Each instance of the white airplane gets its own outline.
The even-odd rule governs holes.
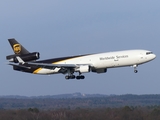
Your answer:
[[[140,65],[150,61],[156,58],[156,55],[151,52],[152,51],[136,49],[138,50],[127,50],[121,51],[109,52],[94,54],[89,54],[73,56],[56,58],[38,61],[35,60],[39,59],[39,53],[37,52],[30,53],[20,44],[14,39],[9,39],[9,41],[15,54],[14,55],[10,55],[5,58],[10,61],[9,65],[12,65],[14,70],[31,73],[36,74],[40,74],[44,75],[61,73],[64,74],[68,74],[64,77],[67,79],[83,79],[86,77],[85,76],[81,74],[90,72],[101,73],[106,73],[108,68],[124,67],[131,66],[134,68],[134,72],[137,73],[138,72],[137,68],[139,64]],[[78,77],[74,75],[75,71],[79,73]],[[10,63],[13,62],[15,63]]]

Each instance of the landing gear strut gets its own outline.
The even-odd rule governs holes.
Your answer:
[[[68,75],[64,76],[66,77],[64,78],[68,80],[69,79],[75,79],[76,77],[77,76],[73,75],[74,71],[72,69],[68,69],[68,71],[67,69]]]

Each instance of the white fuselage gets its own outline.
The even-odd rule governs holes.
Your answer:
[[[53,64],[73,64],[77,65],[80,64],[89,65],[93,68],[95,69],[112,68],[119,67],[132,66],[136,65],[137,66],[144,63],[148,62],[152,60],[157,56],[150,51],[146,50],[123,50],[125,51],[108,52],[104,53],[94,54],[78,57],[73,58],[65,60],[60,61]],[[59,72],[60,68],[56,68],[52,70],[50,69],[41,68],[37,73],[38,74],[54,74]]]

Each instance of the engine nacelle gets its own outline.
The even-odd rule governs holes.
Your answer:
[[[88,65],[81,65],[83,66],[78,66],[80,67],[75,70],[76,72],[85,73],[90,72],[90,66]]]
[[[105,68],[101,69],[92,69],[92,72],[101,73],[106,73],[107,71],[107,69]]]
[[[40,53],[38,52],[34,52],[32,53],[20,55],[15,54],[13,55],[6,56],[6,59],[10,61],[11,62],[18,63],[18,61],[16,57],[19,56],[22,60],[26,62],[36,60],[40,58]]]

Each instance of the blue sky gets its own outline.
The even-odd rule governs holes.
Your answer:
[[[2,0],[0,3],[0,37],[1,41],[0,48],[1,53],[0,57],[1,63],[0,95],[21,95],[28,96],[51,95],[79,92],[93,94],[97,93],[102,94],[160,94],[159,65],[160,61],[159,59],[160,51],[159,47],[160,31],[160,1],[158,0],[150,1],[152,0],[136,0],[132,1],[122,0],[99,0],[101,1],[93,0],[83,0],[79,1],[71,0],[68,1],[64,0],[33,0],[35,1],[30,0],[24,1],[18,0],[14,1],[10,0]],[[135,74],[132,67],[108,69],[108,72],[104,74],[86,73],[86,79],[81,81],[73,80],[66,81],[63,74],[46,76],[24,73],[13,71],[11,66],[8,66],[4,56],[14,54],[7,40],[9,38],[15,38],[27,48],[30,52],[39,51],[41,54],[41,59],[51,58],[72,55],[103,52],[131,49],[145,49],[153,51],[158,56],[155,60],[138,67],[139,73]]]

